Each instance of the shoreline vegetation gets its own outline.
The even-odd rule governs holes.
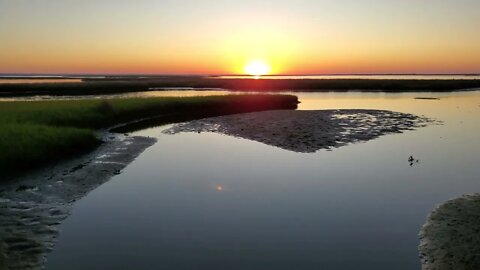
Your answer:
[[[316,92],[339,91],[392,92],[439,92],[462,91],[480,88],[480,80],[437,80],[433,79],[429,80],[373,79],[255,79],[228,79],[193,76],[155,76],[145,77],[123,76],[100,78],[83,78],[81,82],[55,83],[13,83],[0,84],[0,97],[26,96],[33,95],[87,95],[108,94],[157,90],[164,88],[224,89],[234,91],[307,91]]]
[[[298,102],[298,97],[289,95],[239,95],[235,96],[188,97],[134,98],[99,100],[25,101],[5,102],[0,102],[0,150],[0,179],[12,178],[19,172],[27,171],[74,155],[91,151],[103,142],[98,137],[98,130],[107,129],[123,123],[133,122],[131,126],[127,125],[113,132],[125,132],[156,125],[198,119],[205,117],[247,112],[278,109],[296,109]],[[146,118],[149,121],[138,121]]]

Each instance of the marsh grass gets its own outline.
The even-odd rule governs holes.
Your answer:
[[[1,126],[2,130],[0,134],[0,148],[2,149],[0,155],[0,176],[10,174],[16,174],[20,173],[24,170],[35,168],[50,161],[58,160],[61,158],[92,149],[100,143],[93,131],[87,129],[83,129],[67,127],[53,127],[45,125],[27,124],[7,124]]]
[[[296,107],[297,100],[296,96],[278,95],[237,95],[233,96],[187,97],[131,98],[126,99],[84,100],[30,101],[0,102],[0,180],[19,172],[32,169],[44,164],[53,162],[69,156],[90,150],[101,143],[96,134],[96,130],[113,126],[117,124],[150,117],[166,116],[167,120],[163,122],[200,118],[209,115],[213,115],[273,109],[292,109]],[[170,119],[171,114],[176,116]],[[178,118],[179,114],[184,117]]]

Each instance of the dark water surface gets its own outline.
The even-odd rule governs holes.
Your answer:
[[[480,92],[442,94],[295,93],[301,99],[300,109],[383,109],[422,115],[443,121],[445,125],[437,125],[399,134],[385,136],[375,140],[311,154],[296,153],[255,142],[211,133],[162,134],[163,127],[144,130],[136,134],[157,137],[159,142],[147,150],[122,173],[75,204],[73,214],[62,224],[59,242],[48,258],[47,269],[336,269],[401,270],[420,269],[417,248],[419,231],[430,211],[437,205],[462,194],[480,191],[480,145],[478,141],[480,129]],[[421,160],[411,168],[407,160],[410,154]],[[440,97],[440,100],[413,99],[416,97]]]

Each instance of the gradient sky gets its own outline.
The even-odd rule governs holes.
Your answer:
[[[292,74],[375,73],[480,73],[480,0],[240,0],[131,0],[0,0],[0,73],[150,73],[173,74],[241,74],[249,61],[260,59],[270,63],[273,73]]]

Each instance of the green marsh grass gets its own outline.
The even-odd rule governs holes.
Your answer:
[[[191,97],[128,98],[124,99],[61,100],[49,101],[26,101],[0,102],[0,179],[4,179],[8,176],[60,160],[66,157],[91,150],[101,143],[97,136],[96,130],[111,127],[117,124],[150,117],[186,115],[188,119],[200,118],[206,115],[214,115],[272,109],[292,109],[296,107],[297,100],[296,96],[280,95],[235,95],[233,96]],[[176,117],[171,117],[174,122]]]

